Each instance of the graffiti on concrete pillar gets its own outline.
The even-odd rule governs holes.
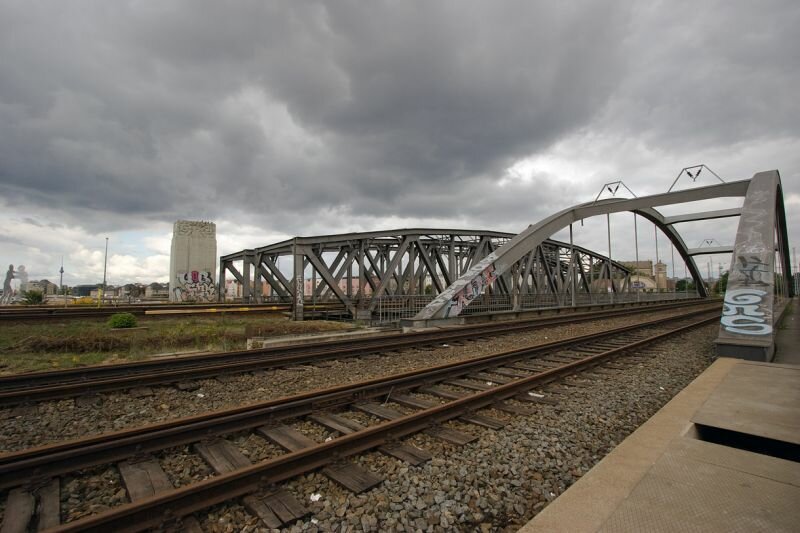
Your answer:
[[[723,312],[721,323],[724,329],[731,333],[750,335],[764,335],[772,333],[772,325],[768,321],[770,315],[759,309],[767,292],[759,289],[746,288],[742,289],[734,289],[726,291]]]
[[[454,295],[447,305],[444,311],[444,317],[456,316],[473,300],[481,295],[485,288],[494,283],[497,278],[494,265],[490,264],[477,276],[476,276],[466,285]]]
[[[174,292],[177,301],[186,302],[214,302],[217,298],[217,292],[211,272],[207,271],[189,271],[191,272],[178,273],[176,286]]]
[[[770,281],[769,265],[756,255],[741,255],[736,258],[735,271],[740,274],[741,283],[747,286],[768,286]]]
[[[302,306],[304,299],[304,280],[302,275],[298,275],[295,280],[295,302],[297,306]]]

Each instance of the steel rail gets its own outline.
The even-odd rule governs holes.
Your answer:
[[[446,341],[452,342],[488,335],[506,334],[538,327],[641,314],[643,309],[638,307],[596,312],[580,313],[518,321],[509,321],[457,327],[440,330],[399,334],[387,334],[375,337],[324,342],[294,346],[206,354],[193,356],[110,365],[96,365],[66,370],[0,376],[0,406],[36,401],[58,399],[90,393],[106,392],[139,386],[148,386],[286,366],[337,358],[353,357],[383,351],[400,349]],[[697,306],[695,302],[643,308],[650,312]],[[702,302],[701,307],[720,304]]]
[[[52,307],[19,309],[9,308],[0,308],[0,321],[28,321],[74,319],[83,318],[98,318],[110,316],[117,313],[127,313],[150,318],[160,318],[178,315],[207,315],[212,312],[236,314],[257,313],[284,313],[291,310],[293,304],[287,303],[273,303],[271,304],[233,304],[167,305],[163,304],[146,306],[128,306],[89,308],[74,308]],[[344,306],[338,303],[321,303],[313,304],[309,302],[304,306],[311,311],[324,310],[344,310]]]
[[[191,513],[311,471],[346,457],[369,450],[478,409],[484,408],[528,390],[536,384],[592,367],[618,354],[665,338],[692,328],[718,320],[718,316],[699,319],[692,323],[615,348],[481,392],[427,409],[411,413],[332,440],[184,487],[168,491],[48,530],[53,533],[82,532],[135,532],[161,525],[166,521],[178,519]]]
[[[118,461],[134,455],[152,452],[197,441],[218,435],[235,432],[282,420],[310,414],[316,409],[345,405],[367,398],[372,398],[430,383],[488,369],[513,361],[592,341],[709,313],[705,310],[692,312],[678,317],[662,318],[643,323],[522,348],[370,380],[363,382],[314,391],[221,411],[212,412],[150,425],[36,447],[0,455],[0,490],[20,485],[34,478],[46,478],[92,466]],[[714,316],[718,318],[719,312],[715,311]]]

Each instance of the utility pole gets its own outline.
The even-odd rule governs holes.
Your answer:
[[[610,284],[610,302],[613,306],[614,302],[614,285],[612,272],[611,255],[611,243],[610,220],[610,214],[607,213],[607,218],[608,252],[608,272]]]
[[[672,274],[672,278],[675,283],[677,283],[677,279],[675,276],[675,270],[674,253],[675,247],[674,249],[674,244],[671,244],[671,258]],[[675,288],[673,288],[673,292],[675,292]]]
[[[686,298],[688,298],[688,286],[689,282],[688,280],[687,265],[685,259],[684,262],[684,283]]]
[[[638,303],[640,300],[641,292],[640,288],[641,280],[639,268],[640,267],[639,262],[638,239],[637,215],[634,211],[634,224],[635,246],[635,268],[637,283],[636,289],[637,301]]]
[[[107,262],[108,244],[109,238],[107,236],[105,239],[105,248],[104,265],[104,269],[103,282],[101,298],[104,302],[105,298],[106,286]],[[97,303],[100,304],[100,302]]]
[[[575,258],[573,240],[573,226],[571,222],[569,226],[570,246],[570,263],[569,265],[571,281],[571,303],[573,308],[575,308],[577,304],[576,297],[576,293],[577,283],[575,271]]]
[[[658,229],[656,225],[654,223],[654,227],[655,247],[656,259],[656,263],[659,263],[660,261],[658,247]]]

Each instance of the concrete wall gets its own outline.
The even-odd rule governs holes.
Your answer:
[[[189,301],[198,302],[215,302],[217,298],[216,276],[217,266],[216,225],[210,222],[179,220],[174,225],[170,261],[170,301],[177,302]]]

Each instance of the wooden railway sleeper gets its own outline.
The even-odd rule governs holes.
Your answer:
[[[317,401],[311,403],[311,409],[317,411],[323,411],[328,410],[332,408],[341,406],[344,402],[340,399],[325,399]]]

